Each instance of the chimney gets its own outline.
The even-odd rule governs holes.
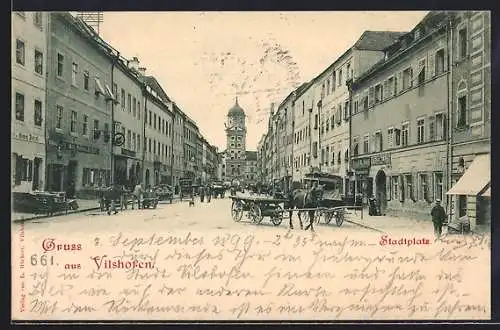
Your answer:
[[[132,59],[128,61],[128,67],[132,69],[138,69],[139,63],[140,63],[138,57],[133,57]]]
[[[138,70],[141,75],[145,76],[146,72],[146,68],[144,67],[139,67]]]

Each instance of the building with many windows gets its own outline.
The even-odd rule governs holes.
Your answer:
[[[451,106],[450,121],[451,155],[449,184],[452,188],[449,193],[451,200],[449,211],[453,218],[468,216],[473,228],[489,225],[491,220],[490,189],[491,115],[491,13],[484,11],[473,11],[469,12],[458,12],[453,17],[449,37],[452,42],[452,47],[449,57],[452,63],[450,102]]]
[[[113,147],[113,152],[114,182],[130,188],[134,187],[137,183],[142,182],[142,168],[143,150],[142,145],[144,137],[143,94],[143,90],[142,73],[139,73],[137,65],[139,64],[138,59],[134,58],[133,60],[125,62],[122,58],[116,61],[113,73],[113,88],[112,92],[116,101],[113,105],[113,110],[115,126],[115,132],[123,134],[124,140],[122,145]]]
[[[184,165],[185,161],[184,156],[184,123],[186,116],[178,106],[177,106],[174,101],[173,106],[173,147],[173,172],[172,170],[173,177],[172,184],[178,192],[179,179],[184,178]]]
[[[172,143],[173,131],[173,120],[172,103],[155,78],[151,76],[144,76],[143,79],[146,86],[144,90],[144,98],[145,108],[144,115],[145,135],[144,146],[145,150],[144,154],[144,182],[146,186],[152,186],[162,184],[171,184],[172,180],[172,163],[173,147]]]
[[[46,83],[47,59],[48,55],[47,46],[48,14],[40,12],[13,12],[12,17],[12,59],[11,68],[12,72],[11,141],[11,167],[12,171],[11,184],[12,192],[28,192],[40,190],[44,190],[46,161],[45,143],[46,95]]]
[[[449,54],[446,13],[431,12],[410,32],[401,36],[399,40],[385,49],[385,58],[359,77],[351,84],[353,111],[351,118],[351,167],[354,173],[356,193],[362,193],[365,198],[375,196],[383,214],[410,214],[414,217],[428,218],[430,209],[434,200],[444,198],[447,186],[445,178],[449,175],[447,168],[447,122],[449,110],[448,94],[450,65],[448,59]]]
[[[195,122],[190,118],[187,115],[184,119],[184,129],[183,127],[184,135],[184,177],[193,179],[195,183],[199,184],[201,180],[201,175],[200,170],[199,163],[202,159],[199,159],[198,150],[199,130]]]
[[[68,196],[95,196],[97,188],[109,185],[111,173],[111,107],[115,99],[111,92],[111,69],[115,54],[100,43],[96,33],[82,21],[65,12],[55,12],[49,14],[47,70],[46,132],[47,143],[46,150],[47,154],[46,187],[48,191],[65,191]]]

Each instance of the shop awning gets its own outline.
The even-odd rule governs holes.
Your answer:
[[[446,194],[449,195],[477,195],[482,190],[490,183],[490,154],[486,155],[480,155],[475,157],[472,163],[459,180]]]

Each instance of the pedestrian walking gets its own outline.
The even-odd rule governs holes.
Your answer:
[[[135,186],[133,194],[132,209],[134,209],[135,203],[137,200],[137,208],[140,209],[141,209],[143,195],[143,191],[142,184],[139,183]]]
[[[207,196],[207,203],[210,203],[211,202],[212,192],[212,188],[210,184],[208,184],[206,188]]]
[[[444,209],[441,205],[441,201],[442,200],[438,199],[435,202],[435,206],[432,208],[431,213],[434,228],[434,232],[436,239],[440,238],[442,233],[442,227],[447,217],[446,213]]]
[[[203,203],[205,198],[205,188],[202,184],[199,189],[200,198],[200,202]]]

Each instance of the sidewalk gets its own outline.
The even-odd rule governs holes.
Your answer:
[[[82,212],[92,210],[99,209],[99,200],[90,200],[76,199],[79,207],[77,210],[68,210],[68,214]],[[45,214],[37,214],[27,213],[11,212],[11,221],[20,221],[41,218],[50,217]],[[64,212],[59,212],[49,216],[52,217],[63,215],[67,214]]]

